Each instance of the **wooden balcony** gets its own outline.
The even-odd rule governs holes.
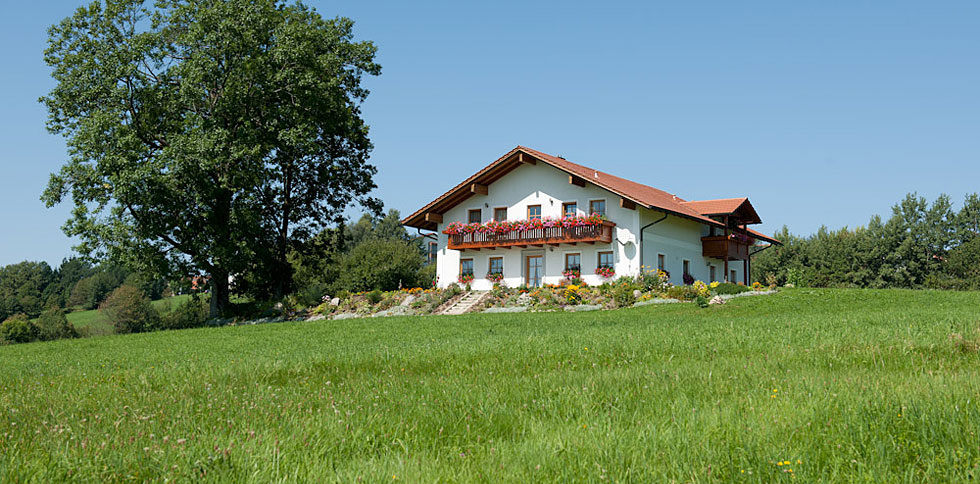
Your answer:
[[[612,242],[615,223],[608,221],[604,221],[599,225],[586,225],[567,228],[559,227],[512,231],[501,233],[481,233],[449,234],[448,248],[455,250],[472,250],[536,246],[552,245],[586,243],[591,244]]]
[[[702,237],[703,256],[719,259],[725,259],[726,255],[729,260],[747,260],[749,257],[749,248],[753,245],[750,242],[734,239],[722,235],[718,236],[712,236]]]

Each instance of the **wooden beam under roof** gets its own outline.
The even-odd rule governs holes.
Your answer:
[[[483,184],[473,183],[470,188],[471,193],[476,194],[484,195],[488,195],[488,186]]]
[[[523,153],[518,153],[517,161],[520,163],[533,165],[536,164],[536,159],[530,156],[525,156],[525,154]]]
[[[443,222],[443,217],[441,214],[430,212],[425,214],[425,221],[438,224]]]
[[[581,187],[585,187],[586,182],[583,178],[573,175],[569,175],[569,184],[576,185]]]
[[[620,207],[631,210],[636,210],[636,203],[631,200],[624,198],[620,197]]]

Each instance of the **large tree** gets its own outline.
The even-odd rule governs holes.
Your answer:
[[[292,245],[339,218],[353,202],[377,211],[381,204],[368,196],[376,169],[366,162],[372,147],[359,107],[369,93],[361,84],[363,75],[380,75],[372,42],[354,42],[349,18],[325,19],[302,4],[268,0],[108,0],[93,2],[51,28],[45,58],[58,85],[43,100],[49,111],[48,130],[66,136],[70,160],[52,179],[41,199],[51,206],[71,197],[75,208],[63,230],[81,241],[77,249],[87,255],[121,262],[136,270],[175,277],[203,274],[211,275],[212,315],[221,313],[229,300],[229,276],[262,278],[270,294],[288,292],[292,273],[286,257]]]

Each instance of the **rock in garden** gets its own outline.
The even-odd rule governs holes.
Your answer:
[[[411,305],[416,299],[417,298],[413,295],[409,295],[401,302],[400,306],[407,307]]]
[[[322,314],[315,314],[305,320],[307,321],[317,321],[326,319],[326,316]]]
[[[522,293],[517,299],[517,303],[521,305],[526,306],[530,304],[532,300],[532,298],[529,294],[525,293]]]
[[[358,317],[359,316],[355,313],[341,313],[336,315],[331,319],[338,320],[350,319]]]
[[[339,298],[335,297],[334,298],[330,300],[330,305],[333,306],[339,306],[340,300]]]
[[[634,298],[639,299],[642,295],[642,291],[638,290],[634,290],[633,293]]]
[[[725,299],[720,296],[714,296],[709,302],[709,304],[714,305],[719,305],[724,304],[726,303]]]

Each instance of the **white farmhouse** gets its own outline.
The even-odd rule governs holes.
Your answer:
[[[773,245],[781,242],[746,227],[762,222],[747,198],[686,201],[664,191],[595,170],[520,145],[403,220],[403,225],[436,232],[430,244],[430,254],[435,254],[439,286],[443,287],[471,277],[473,289],[488,290],[497,278],[508,286],[558,284],[569,271],[577,271],[590,286],[610,278],[639,275],[641,268],[667,270],[674,285],[683,284],[685,274],[702,281],[750,282],[750,254],[769,246],[756,246],[758,240]]]

